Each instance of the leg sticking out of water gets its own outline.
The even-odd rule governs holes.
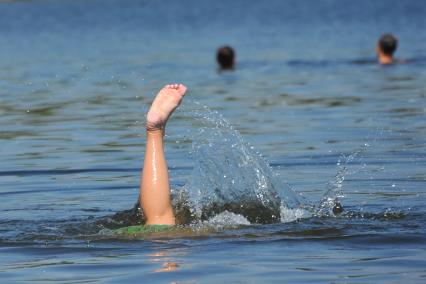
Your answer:
[[[186,92],[186,87],[181,84],[173,84],[171,85],[166,85],[157,95],[148,111],[146,124],[147,134],[146,148],[140,190],[140,203],[146,219],[146,224],[160,224],[175,225],[175,219],[171,203],[170,194],[170,189],[167,165],[164,153],[163,144],[163,139],[166,123],[173,111],[177,108]]]

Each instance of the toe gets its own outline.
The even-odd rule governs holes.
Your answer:
[[[181,84],[179,84],[179,89],[182,94],[183,96],[187,90],[187,87],[185,85]]]

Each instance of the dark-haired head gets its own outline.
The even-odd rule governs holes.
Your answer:
[[[235,53],[232,47],[228,46],[221,46],[217,51],[217,61],[220,66],[221,69],[232,69],[234,68],[235,60]]]
[[[392,56],[396,49],[397,49],[398,41],[396,37],[394,35],[390,34],[385,34],[381,36],[378,43],[378,46],[380,49],[385,55]]]

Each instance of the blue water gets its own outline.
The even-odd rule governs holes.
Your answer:
[[[424,283],[426,275],[425,201],[426,137],[425,119],[426,75],[426,3],[422,1],[307,1],[108,1],[1,1],[0,6],[0,216],[0,278],[2,283],[30,282],[81,283],[284,283]],[[106,229],[115,213],[132,208],[138,196],[139,178],[144,149],[144,115],[154,95],[161,86],[170,82],[184,82],[190,90],[181,108],[176,111],[167,128],[166,149],[174,195],[186,193],[192,212],[201,219],[201,211],[212,202],[226,203],[229,199],[247,206],[246,200],[272,208],[280,201],[279,221],[269,224],[249,223],[244,216],[230,212],[218,212],[185,228],[184,233],[130,239],[111,236]],[[397,57],[410,63],[383,67],[374,63],[376,39],[384,32],[393,32],[399,39]],[[237,51],[237,67],[234,72],[218,73],[214,53],[221,44],[231,44]],[[342,203],[344,210],[340,215],[331,214],[329,201]],[[244,213],[261,214],[257,209],[250,208]]]

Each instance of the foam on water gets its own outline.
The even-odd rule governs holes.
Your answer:
[[[225,210],[225,211],[214,216],[208,220],[204,222],[203,221],[203,225],[213,226],[215,228],[234,226],[249,225],[250,225],[250,223],[245,217]]]

